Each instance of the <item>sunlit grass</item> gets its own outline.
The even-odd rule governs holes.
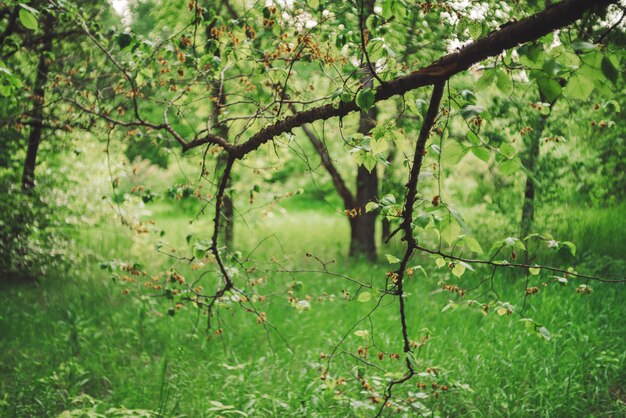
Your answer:
[[[188,233],[210,237],[211,223],[203,220],[190,225],[187,218],[178,218],[154,208],[152,232],[140,236],[114,224],[84,231],[78,241],[88,257],[70,276],[46,278],[39,286],[25,285],[2,288],[4,302],[0,308],[1,390],[1,413],[10,416],[51,416],[70,408],[103,412],[110,408],[144,409],[166,416],[206,416],[227,415],[215,401],[254,416],[335,416],[372,415],[368,409],[355,410],[320,378],[320,352],[328,353],[347,334],[340,351],[355,353],[364,340],[353,333],[357,329],[369,329],[377,345],[390,352],[402,352],[397,306],[389,295],[371,319],[351,328],[373,308],[376,298],[364,303],[346,301],[342,290],[354,297],[359,286],[336,277],[309,273],[281,274],[273,257],[285,268],[321,269],[321,263],[306,255],[307,251],[325,261],[334,260],[327,269],[381,287],[390,267],[384,260],[373,266],[346,259],[348,223],[339,215],[292,209],[263,217],[253,223],[236,225],[237,245],[245,256],[262,242],[252,255],[269,278],[268,290],[284,291],[291,282],[300,282],[293,290],[299,300],[311,295],[311,309],[300,313],[287,302],[284,292],[270,304],[260,305],[276,329],[259,327],[256,316],[237,308],[221,310],[218,326],[224,329],[223,335],[205,334],[206,318],[187,305],[173,317],[167,316],[168,300],[139,296],[137,290],[122,296],[125,285],[111,282],[109,273],[98,266],[106,258],[142,263],[150,274],[171,266],[174,260],[154,252],[154,242],[164,240],[182,256]],[[414,263],[426,266],[428,277],[417,271],[408,283],[407,311],[411,338],[431,337],[419,356],[420,366],[439,368],[438,384],[468,385],[466,390],[453,390],[421,402],[444,416],[623,416],[626,372],[623,285],[591,284],[594,290],[591,296],[576,294],[574,281],[563,287],[550,285],[529,300],[523,313],[548,329],[552,335],[549,341],[528,330],[518,315],[483,314],[480,308],[460,303],[456,309],[442,310],[456,296],[439,290],[444,273],[436,269],[432,258],[418,256]],[[584,254],[615,247],[613,228],[624,231],[609,211],[587,215],[584,211],[572,211],[578,221],[559,224],[559,232],[568,233]],[[494,277],[494,291],[521,311],[526,283],[519,274],[502,273]],[[363,367],[347,354],[339,356],[330,371],[333,376],[349,378],[356,369],[368,376],[383,374]],[[368,360],[393,371],[402,370],[403,361],[377,358],[373,347]],[[465,288],[483,279],[486,271],[482,270],[449,281]],[[349,381],[345,392],[368,403],[368,393],[359,395],[360,384]],[[184,262],[175,262],[175,269],[190,278],[197,274]],[[334,300],[317,300],[324,292],[335,295]],[[546,277],[539,277],[529,284],[540,286]]]

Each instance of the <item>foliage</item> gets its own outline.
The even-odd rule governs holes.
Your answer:
[[[363,1],[338,3],[300,0],[256,2],[136,1],[123,19],[114,17],[104,3],[67,1],[0,4],[0,82],[3,161],[1,274],[49,276],[62,258],[69,278],[46,284],[44,290],[6,286],[12,302],[1,314],[1,326],[20,343],[4,342],[11,363],[4,388],[14,402],[1,407],[20,415],[338,415],[532,415],[621,414],[624,356],[620,355],[619,292],[624,284],[623,226],[610,213],[624,214],[623,135],[624,4],[567,0],[545,8],[538,2],[443,2]],[[370,232],[377,214],[389,222],[381,257],[368,261],[343,257],[347,241]],[[17,329],[22,322],[43,329],[48,350],[26,349],[35,366],[23,365],[16,353],[21,343],[32,348],[31,328]],[[38,160],[38,188],[16,186],[22,168],[33,171]],[[50,319],[30,309],[41,296]],[[355,194],[346,183],[358,166]],[[234,243],[226,237],[228,224],[237,226]],[[567,380],[565,394],[553,389]],[[220,383],[207,388],[207,375]]]

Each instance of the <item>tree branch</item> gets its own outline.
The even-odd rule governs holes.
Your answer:
[[[473,65],[523,43],[535,40],[557,29],[567,26],[580,18],[587,12],[596,7],[605,7],[618,0],[600,0],[592,2],[587,0],[566,0],[536,14],[511,24],[480,39],[459,51],[446,56],[428,66],[379,86],[376,90],[375,102],[382,101],[424,86],[447,80],[454,75],[466,70]],[[233,148],[235,158],[240,159],[275,137],[308,123],[346,115],[359,110],[355,101],[329,104],[304,111],[263,128],[244,143]],[[202,145],[205,141],[195,141],[194,146]]]

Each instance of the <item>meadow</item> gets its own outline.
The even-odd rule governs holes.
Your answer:
[[[343,339],[330,370],[338,378],[356,370],[380,385],[377,369],[365,370],[353,355],[366,338],[401,350],[397,309],[388,296],[372,316],[362,321],[375,305],[375,298],[362,302],[348,301],[344,291],[354,298],[358,286],[337,276],[314,273],[280,273],[279,269],[319,270],[319,264],[306,254],[333,261],[327,269],[362,281],[382,284],[388,265],[383,257],[375,264],[346,258],[347,221],[334,211],[306,210],[308,203],[301,201],[252,223],[237,225],[237,245],[245,253],[253,250],[258,264],[267,267],[267,294],[288,286],[301,300],[310,295],[310,309],[296,309],[281,295],[262,307],[273,327],[260,327],[255,315],[233,306],[220,310],[219,325],[224,333],[206,332],[206,318],[189,304],[168,315],[172,302],[130,286],[111,280],[111,273],[99,265],[108,260],[149,260],[144,269],[150,272],[171,264],[172,258],[155,253],[154,244],[163,235],[172,246],[183,245],[188,231],[207,231],[209,221],[190,224],[188,215],[165,203],[150,207],[155,230],[166,232],[137,235],[114,221],[82,229],[75,243],[81,262],[65,273],[42,278],[35,283],[5,283],[1,289],[0,322],[0,349],[4,356],[0,370],[0,416],[177,416],[200,417],[227,416],[372,416],[379,405],[369,401],[358,383],[348,379],[342,397],[335,382],[320,379],[326,356]],[[573,281],[564,286],[551,285],[529,299],[523,315],[487,314],[462,302],[447,310],[450,300],[462,301],[440,290],[439,282],[446,273],[435,267],[432,257],[417,256],[416,263],[424,266],[428,276],[416,271],[408,283],[409,328],[430,339],[420,350],[419,365],[438,369],[437,376],[420,377],[408,383],[407,394],[428,393],[420,402],[423,416],[469,416],[614,417],[626,415],[626,328],[623,284],[590,283],[592,294],[577,294]],[[603,209],[544,210],[541,217],[579,244],[578,266],[594,274],[624,267],[625,242],[619,231],[626,230],[623,207]],[[524,298],[524,276],[505,270],[493,279],[500,298],[520,307]],[[387,356],[380,361],[373,350],[367,361],[387,370],[400,369],[400,362]],[[522,316],[531,317],[550,331],[549,340],[526,327]],[[189,278],[199,274],[182,261],[176,264],[177,271]],[[479,282],[481,271],[463,277],[465,287]],[[433,396],[432,382],[450,387]],[[383,416],[415,416],[388,409]],[[416,389],[415,383],[428,382],[427,390]],[[355,335],[358,330],[369,330],[369,336]],[[400,244],[379,250],[384,254]]]

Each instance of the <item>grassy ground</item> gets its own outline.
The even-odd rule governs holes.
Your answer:
[[[172,259],[154,254],[154,243],[160,239],[169,241],[163,248],[182,248],[191,231],[201,238],[211,232],[206,221],[190,224],[166,207],[155,207],[153,232],[139,236],[117,226],[103,226],[84,232],[78,241],[85,260],[68,275],[43,279],[39,284],[3,285],[0,309],[0,416],[55,416],[66,410],[83,417],[89,412],[112,416],[160,415],[165,416],[372,416],[375,405],[352,376],[360,374],[375,388],[383,388],[386,373],[354,360],[359,346],[370,345],[369,362],[391,372],[402,371],[402,361],[391,359],[387,354],[402,352],[396,301],[387,296],[372,317],[357,324],[376,305],[376,297],[366,302],[347,301],[343,291],[354,297],[359,287],[341,278],[312,273],[277,273],[282,268],[320,269],[320,265],[304,253],[309,252],[324,260],[336,259],[328,269],[381,287],[389,266],[384,260],[374,266],[337,257],[346,251],[347,222],[332,212],[306,211],[299,207],[265,216],[255,223],[237,225],[238,246],[245,256],[264,238],[268,239],[251,255],[262,269],[252,274],[269,278],[261,290],[272,302],[258,305],[275,328],[258,326],[257,317],[233,305],[220,310],[221,335],[205,334],[205,319],[189,305],[169,317],[170,300],[150,297],[133,286],[111,282],[110,273],[97,267],[104,260],[143,261],[150,275],[172,264]],[[496,275],[494,289],[502,300],[517,306],[516,315],[483,314],[480,308],[462,305],[441,312],[454,296],[438,290],[444,274],[436,269],[432,258],[418,258],[415,263],[427,266],[428,278],[417,271],[408,283],[407,311],[411,338],[431,337],[419,353],[418,368],[438,368],[437,375],[419,376],[397,392],[414,398],[434,416],[626,416],[626,375],[624,286],[590,283],[594,291],[591,295],[577,294],[573,282],[564,287],[550,285],[529,300],[521,316],[526,278],[510,273]],[[606,263],[623,268],[625,243],[614,230],[624,232],[624,209],[618,208],[619,218],[610,211],[570,211],[576,222],[565,222],[566,211],[560,214],[560,228],[578,242],[584,266],[603,272]],[[325,382],[320,379],[320,352],[328,353],[346,336]],[[468,288],[482,280],[488,272],[478,271],[449,282]],[[311,309],[300,312],[287,302],[287,290],[300,300],[311,297]],[[550,331],[549,341],[525,325],[522,316],[530,317]],[[179,261],[174,268],[189,280],[200,273]],[[432,382],[450,387],[448,391],[432,390]],[[345,385],[333,386],[339,376],[349,379]],[[593,249],[601,248],[609,256],[602,258]],[[540,285],[546,277],[537,277],[530,285]],[[382,361],[376,358],[378,350],[387,353]],[[203,283],[207,288],[217,284],[206,278]],[[428,383],[428,389],[418,389],[415,383]],[[368,330],[367,338],[353,333]],[[387,416],[401,416],[389,409]]]

